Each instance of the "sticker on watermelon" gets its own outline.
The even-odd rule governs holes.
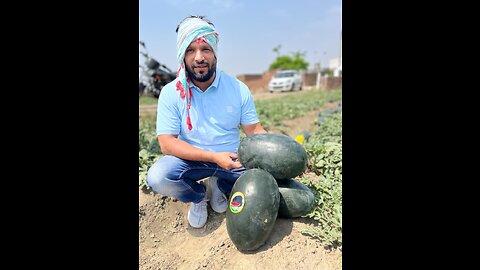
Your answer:
[[[235,192],[231,198],[229,205],[229,208],[232,213],[237,213],[241,212],[244,206],[245,202],[244,194],[241,192]]]

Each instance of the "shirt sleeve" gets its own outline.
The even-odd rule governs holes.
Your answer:
[[[253,97],[248,87],[242,82],[237,79],[238,83],[239,81],[240,93],[242,98],[241,113],[241,117],[240,124],[243,125],[255,124],[259,122],[254,102]]]
[[[181,116],[179,112],[178,103],[178,92],[171,87],[176,84],[165,85],[158,99],[157,109],[156,130],[157,136],[163,134],[172,134],[177,135],[180,133],[181,123]],[[177,96],[173,95],[177,93]]]

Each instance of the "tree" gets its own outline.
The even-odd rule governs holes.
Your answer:
[[[280,54],[281,44],[279,44],[279,45],[272,49],[277,55],[277,57],[281,55]]]
[[[269,70],[278,69],[285,69],[306,70],[308,67],[309,63],[305,61],[303,57],[304,57],[306,53],[304,52],[297,51],[292,53],[293,57],[286,55],[279,55],[279,50],[281,46],[282,45],[280,45],[273,49],[273,50],[278,55],[274,62],[270,65]]]
[[[334,71],[332,69],[328,68],[324,68],[323,70],[322,68],[321,75],[324,76],[333,77],[334,75]]]

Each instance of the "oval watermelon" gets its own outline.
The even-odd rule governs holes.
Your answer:
[[[302,216],[307,214],[314,208],[315,204],[315,197],[311,190],[306,186],[302,183],[293,179],[287,179],[289,180],[278,181],[278,184],[280,196],[280,200],[278,217],[283,218],[294,218]]]
[[[280,197],[277,183],[273,176],[266,171],[259,169],[252,169],[244,172],[237,180],[233,186],[229,200],[229,207],[226,212],[226,223],[227,231],[231,240],[239,250],[255,250],[264,244],[268,238],[274,226],[278,213]]]
[[[242,139],[238,149],[238,157],[243,166],[248,169],[259,168],[268,171],[276,179],[286,179],[293,178],[302,174],[307,164],[307,154],[303,146],[288,136],[280,134],[270,134],[253,134]]]

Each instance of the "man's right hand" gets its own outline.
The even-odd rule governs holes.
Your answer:
[[[234,161],[233,162],[232,158],[238,158],[238,155],[234,153],[228,152],[216,152],[215,154],[214,152],[214,157],[213,161],[221,167],[227,170],[233,169],[234,168],[238,168],[242,167],[242,165],[238,160]]]

